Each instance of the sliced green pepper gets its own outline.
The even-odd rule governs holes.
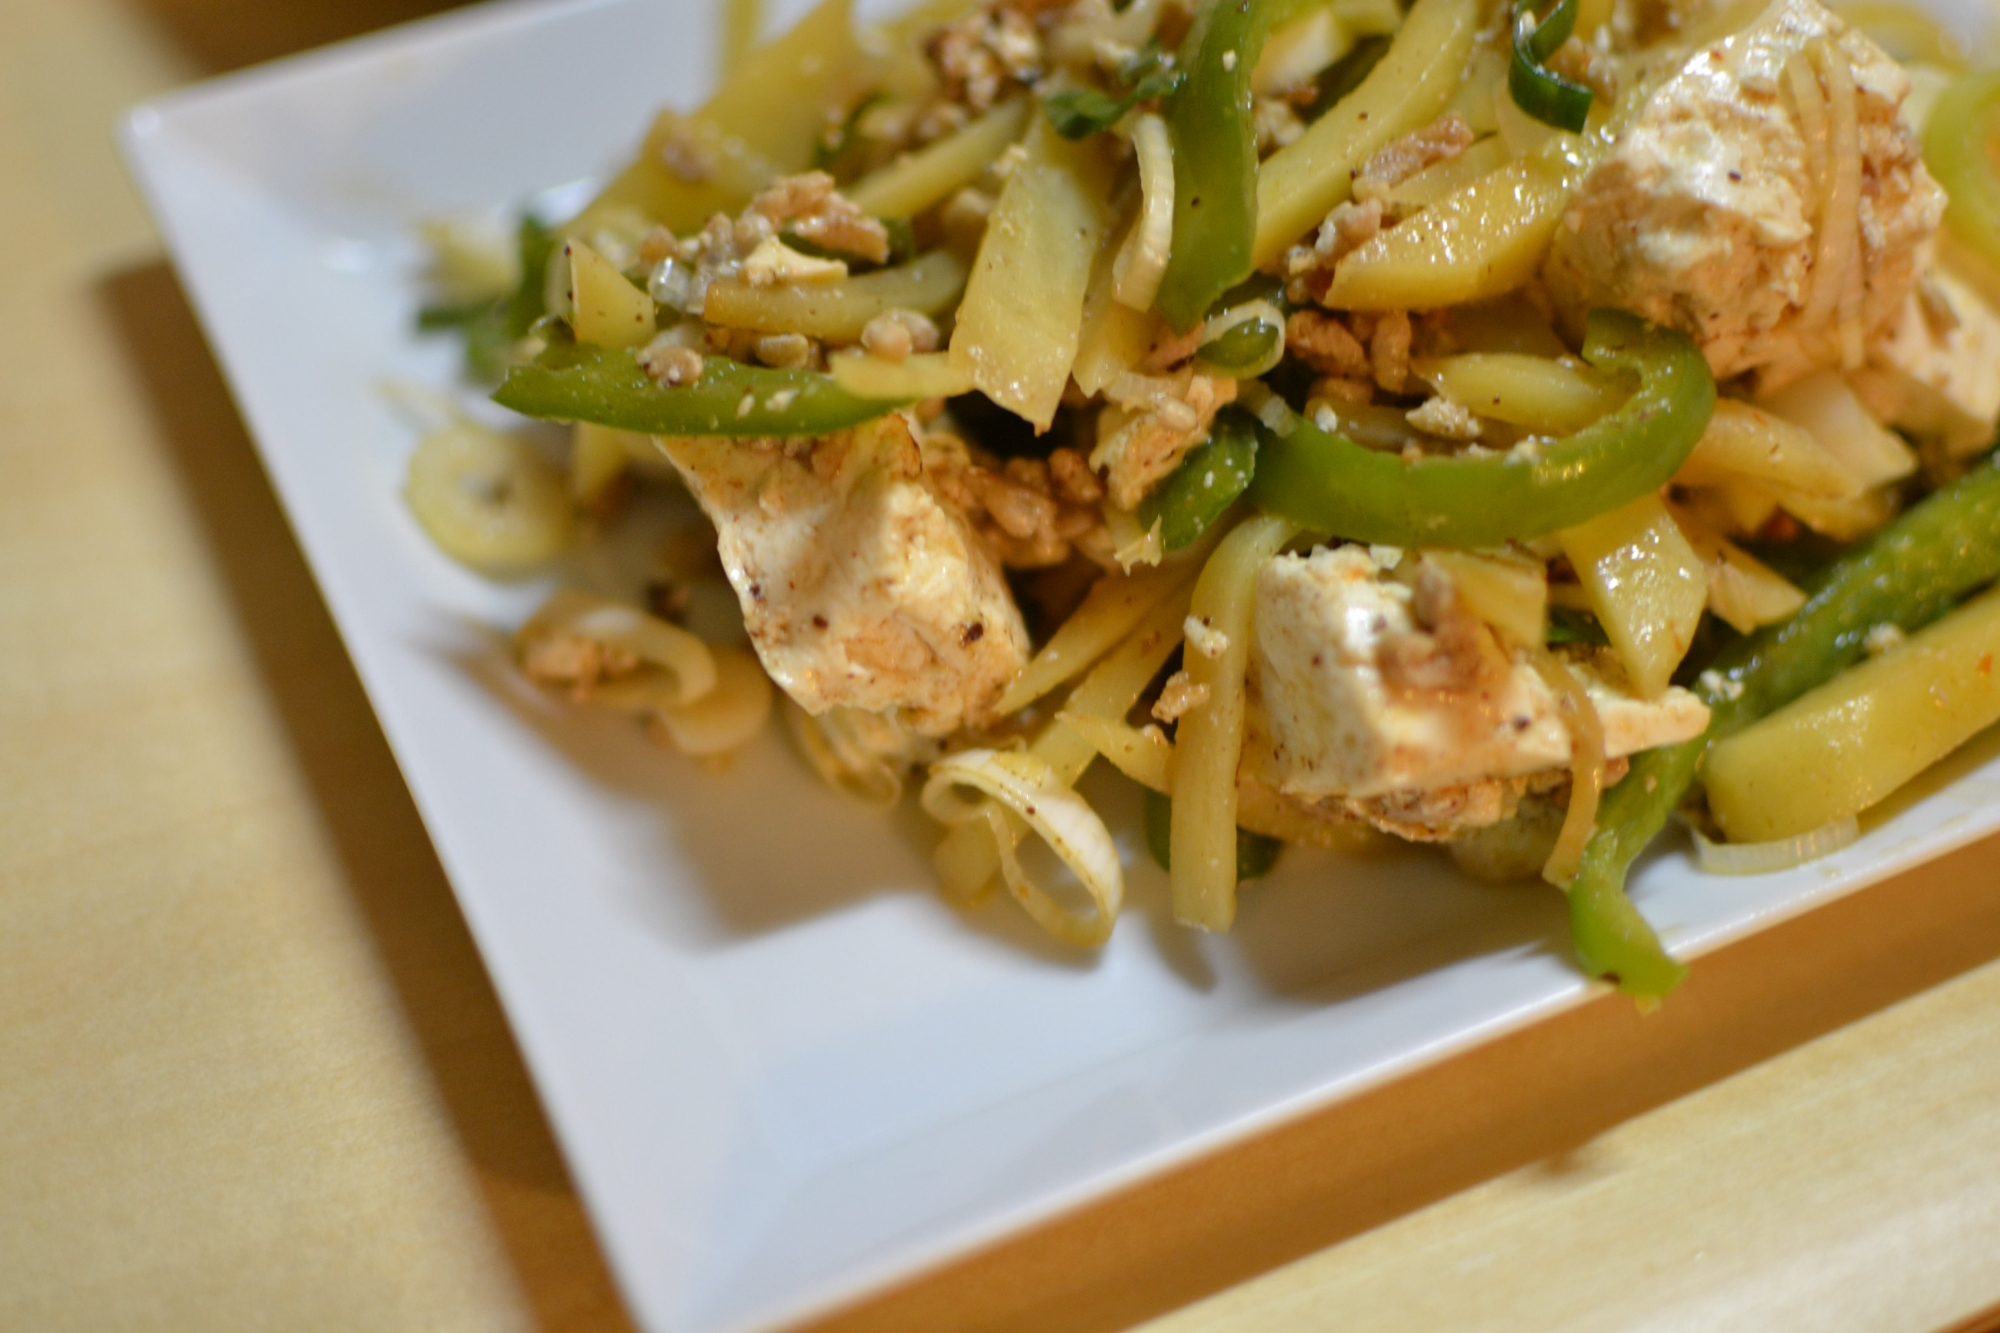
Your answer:
[[[514,367],[493,400],[527,416],[566,422],[582,421],[646,434],[757,437],[822,435],[858,424],[903,406],[906,402],[860,398],[841,389],[830,376],[816,372],[750,366],[722,357],[709,357],[698,381],[665,388],[640,366],[633,351],[558,343],[547,349],[534,365]]]
[[[1161,869],[1170,871],[1172,798],[1147,788],[1144,796],[1143,821],[1148,850]],[[1274,867],[1283,846],[1279,840],[1238,827],[1236,859],[1238,882],[1261,878]]]
[[[1178,55],[1188,81],[1164,108],[1174,150],[1175,177],[1174,224],[1169,260],[1156,297],[1156,307],[1176,331],[1186,331],[1203,318],[1217,297],[1249,275],[1256,216],[1255,176],[1258,163],[1252,119],[1251,77],[1271,26],[1295,6],[1286,0],[1211,0],[1184,39]]]
[[[2000,577],[2000,467],[1991,459],[1915,506],[1860,548],[1830,564],[1812,584],[1811,597],[1789,620],[1737,641],[1723,651],[1695,687],[1711,710],[1709,728],[1699,739],[1634,755],[1629,775],[1605,794],[1594,835],[1568,891],[1575,948],[1586,972],[1615,979],[1623,991],[1642,998],[1659,998],[1679,982],[1687,969],[1666,955],[1656,936],[1623,891],[1627,869],[1661,829],[1695,780],[1708,746],[1825,682],[1863,655],[1869,630],[1884,623],[1912,631],[1936,619],[1966,594]]]
[[[1254,475],[1258,445],[1253,416],[1233,406],[1216,415],[1208,440],[1192,448],[1173,472],[1139,504],[1137,515],[1143,529],[1159,522],[1162,548],[1170,553],[1192,544],[1242,495]]]
[[[1636,372],[1640,385],[1624,406],[1553,444],[1480,458],[1430,457],[1407,463],[1397,454],[1373,451],[1302,421],[1284,438],[1259,425],[1262,448],[1249,498],[1261,508],[1330,535],[1379,544],[1483,547],[1532,538],[1575,524],[1657,489],[1669,480],[1705,430],[1715,399],[1714,382],[1702,353],[1686,336],[1623,312],[1600,310],[1589,315],[1583,357],[1599,369]]]
[[[1533,0],[1520,0],[1515,10],[1509,88],[1514,102],[1527,116],[1572,134],[1583,131],[1593,99],[1592,91],[1545,68],[1545,62],[1568,40],[1575,26],[1579,0],[1558,0],[1546,18],[1536,23]]]

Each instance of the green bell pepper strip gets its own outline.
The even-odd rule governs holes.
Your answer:
[[[1254,476],[1258,446],[1254,416],[1232,406],[1217,414],[1207,440],[1191,449],[1176,468],[1140,504],[1136,514],[1142,528],[1150,528],[1157,520],[1163,549],[1171,553],[1193,544],[1239,498]]]
[[[2000,267],[2000,177],[1987,150],[1988,141],[2000,123],[2000,71],[1980,71],[1961,76],[1940,94],[1929,116],[1922,139],[1926,165],[1946,191],[1949,201],[1944,221],[1956,237],[1990,263]]]
[[[1581,965],[1591,974],[1615,979],[1621,989],[1643,999],[1656,999],[1675,987],[1687,969],[1667,956],[1655,935],[1623,891],[1626,872],[1694,784],[1708,746],[1817,687],[1863,655],[1868,631],[1883,623],[1911,631],[1936,619],[1969,593],[2000,577],[2000,466],[1992,458],[1912,508],[1857,550],[1830,563],[1811,584],[1810,598],[1790,619],[1737,641],[1721,653],[1695,687],[1711,710],[1709,727],[1699,739],[1634,755],[1629,775],[1605,794],[1594,835],[1568,891],[1574,942]]]
[[[1262,446],[1249,497],[1257,506],[1320,532],[1357,541],[1394,545],[1482,547],[1538,537],[1625,504],[1666,484],[1704,432],[1715,402],[1714,382],[1702,353],[1686,336],[1622,312],[1599,309],[1589,316],[1583,357],[1601,370],[1636,372],[1639,388],[1624,405],[1581,430],[1529,453],[1521,449],[1481,458],[1431,457],[1406,463],[1399,454],[1373,451],[1302,421],[1283,438],[1258,425]]]
[[[1156,296],[1155,306],[1175,330],[1183,333],[1201,320],[1218,297],[1249,275],[1256,218],[1255,174],[1258,164],[1253,127],[1251,77],[1271,27],[1296,8],[1295,0],[1211,0],[1182,42],[1178,61],[1187,74],[1186,82],[1164,107],[1173,148],[1175,177],[1173,233],[1168,263]]]
[[[810,371],[749,366],[723,357],[708,357],[699,380],[672,388],[660,385],[638,363],[634,351],[558,343],[546,350],[534,365],[514,367],[492,399],[530,417],[569,422],[581,421],[652,435],[713,435],[747,437],[814,436],[848,428],[907,405],[907,400],[862,399],[840,388],[830,376]]]
[[[1148,789],[1144,793],[1142,818],[1147,847],[1156,864],[1163,870],[1170,870],[1172,803],[1170,796]],[[1283,848],[1283,843],[1276,839],[1240,828],[1237,829],[1236,852],[1237,875],[1239,883],[1262,877],[1270,872]]]
[[[1520,0],[1515,10],[1509,88],[1515,104],[1531,118],[1571,133],[1582,133],[1593,99],[1593,91],[1548,70],[1544,63],[1571,36],[1577,16],[1578,0],[1558,0],[1548,16],[1537,23],[1533,11],[1533,0]]]

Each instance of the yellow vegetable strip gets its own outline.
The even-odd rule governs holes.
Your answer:
[[[1720,485],[1738,477],[1770,482],[1804,494],[1835,498],[1854,496],[1863,488],[1858,477],[1834,458],[1807,428],[1765,409],[1733,399],[1718,399],[1705,432],[1674,477],[1675,484],[1686,486]]]
[[[1593,831],[1604,784],[1606,761],[1602,724],[1585,688],[1561,661],[1539,644],[1526,645],[1529,661],[1556,696],[1558,709],[1570,734],[1572,789],[1562,828],[1541,873],[1545,880],[1560,887],[1566,886],[1576,873]]]
[[[1158,602],[1128,637],[1083,679],[1065,702],[1066,713],[1122,720],[1180,642],[1181,629],[1189,610],[1192,589],[1182,586]],[[1047,759],[1071,784],[1080,778],[1094,752],[1090,746],[1058,721],[1045,728],[1029,748]]]
[[[868,64],[854,37],[850,0],[824,0],[782,36],[750,53],[743,63],[695,114],[699,118],[732,135],[784,172],[805,169],[826,127],[824,108],[841,102],[844,91],[861,80]]]
[[[914,153],[903,156],[854,183],[843,192],[863,211],[881,217],[911,217],[926,211],[974,181],[987,166],[1022,135],[1033,101],[1024,97],[1003,103],[962,129]]]
[[[857,341],[868,322],[891,309],[904,308],[928,315],[941,315],[964,288],[967,272],[964,261],[947,249],[933,250],[903,265],[829,283],[757,286],[741,280],[718,281],[709,286],[701,315],[709,323],[767,333],[795,333],[838,342]]]
[[[586,235],[631,209],[681,234],[698,229],[713,213],[735,213],[780,173],[778,168],[739,139],[712,124],[670,109],[659,113],[637,155],[563,231],[570,235]]]
[[[911,354],[900,362],[869,355],[842,354],[829,358],[829,369],[836,383],[843,389],[859,397],[905,401],[955,396],[970,391],[973,386],[969,378],[951,366],[945,353]]]
[[[853,37],[849,0],[825,0],[786,34],[752,52],[700,109],[689,115],[670,110],[659,115],[637,156],[564,231],[583,235],[616,212],[631,208],[680,233],[700,227],[715,212],[735,213],[778,174],[805,168],[824,128],[822,107],[836,103],[867,64]]]
[[[1310,126],[1302,137],[1264,161],[1258,171],[1256,231],[1251,260],[1259,268],[1270,264],[1350,196],[1353,174],[1377,149],[1437,118],[1457,86],[1483,12],[1478,0],[1417,0],[1381,61],[1357,89]]]
[[[1433,165],[1392,188],[1386,197],[1386,202],[1408,208],[1428,207],[1454,194],[1504,166],[1509,158],[1505,141],[1497,135],[1490,135],[1473,144],[1458,156]]]
[[[641,450],[651,451],[650,438],[609,427],[580,422],[573,425],[569,470],[569,491],[572,499],[584,506],[599,500],[632,463]]]
[[[1759,627],[1786,619],[1804,605],[1805,593],[1683,509],[1669,505],[1669,511],[1707,570],[1708,609],[1739,632],[1746,634]]]
[[[1167,565],[1143,567],[1130,574],[1107,574],[1094,583],[1082,602],[1005,691],[995,708],[1002,716],[1019,710],[1082,672],[1126,638],[1164,599],[1191,585],[1200,568],[1198,561],[1177,561]]]
[[[1411,371],[1441,395],[1476,414],[1523,427],[1539,434],[1564,435],[1574,432],[1621,406],[1630,396],[1630,386],[1575,363],[1516,353],[1486,352],[1415,361]]]
[[[1172,901],[1176,920],[1208,930],[1226,930],[1234,918],[1236,885],[1237,771],[1242,749],[1245,702],[1244,678],[1249,658],[1255,575],[1300,529],[1287,519],[1259,515],[1233,529],[1206,564],[1194,590],[1189,616],[1221,638],[1214,658],[1189,647],[1184,666],[1194,688],[1206,688],[1207,699],[1182,717],[1177,734],[1171,843]]]
[[[1340,261],[1324,301],[1333,308],[1360,310],[1433,309],[1497,296],[1518,288],[1538,271],[1569,199],[1590,165],[1581,155],[1539,154],[1513,162],[1376,236]]]
[[[1064,710],[1058,713],[1057,720],[1076,734],[1128,778],[1152,790],[1164,793],[1171,792],[1171,769],[1173,746],[1158,728],[1137,728],[1121,720]]]
[[[1863,661],[1709,750],[1703,769],[1711,811],[1731,840],[1761,842],[1794,836],[1869,808],[2000,717],[2000,591],[1990,591],[1877,657]]]
[[[1100,148],[1091,141],[1065,142],[1044,119],[1036,119],[1025,140],[1025,158],[1012,170],[988,224],[956,321],[949,350],[954,365],[969,373],[988,397],[1044,430],[1051,424],[1076,356],[1085,290],[1106,223],[1105,177]]]
[[[727,0],[724,9],[724,23],[722,65],[728,75],[740,70],[756,46],[762,34],[764,15],[762,0]]]
[[[577,341],[585,345],[618,348],[641,347],[656,335],[656,306],[650,295],[626,279],[612,263],[579,238],[564,243],[570,278],[568,293],[569,318]]]
[[[1654,699],[1665,691],[1673,672],[1689,648],[1706,599],[1706,570],[1657,495],[1652,493],[1557,535],[1589,598],[1592,607],[1639,694]]]

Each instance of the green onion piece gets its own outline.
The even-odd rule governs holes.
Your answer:
[[[1515,14],[1512,59],[1509,74],[1509,89],[1516,104],[1527,116],[1572,134],[1583,131],[1593,99],[1592,91],[1546,69],[1544,63],[1571,35],[1576,20],[1578,0],[1558,0],[1546,18],[1536,23],[1531,0],[1519,0]]]
[[[1148,529],[1158,520],[1163,550],[1172,552],[1193,544],[1244,493],[1254,476],[1258,445],[1253,417],[1234,406],[1218,414],[1207,440],[1191,449],[1174,471],[1142,501],[1136,514],[1142,527]]]
[[[1170,870],[1170,835],[1172,811],[1171,798],[1147,788],[1144,796],[1143,821],[1148,850],[1162,870]],[[1239,882],[1260,878],[1273,868],[1283,845],[1279,840],[1239,828],[1237,832],[1236,866]]]

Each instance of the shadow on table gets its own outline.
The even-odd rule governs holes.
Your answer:
[[[102,303],[149,401],[225,585],[350,886],[462,1142],[477,1166],[491,1218],[541,1326],[555,1331],[630,1329],[498,1003],[404,783],[176,279],[163,263],[115,274],[100,285]]]
[[[1514,1170],[1533,1169],[1552,1181],[1580,1181],[1613,1168],[1593,1142],[1622,1122],[1718,1082],[2000,957],[2000,898],[1992,892],[1996,850],[1975,845],[1698,960],[1690,980],[1653,1016],[1610,994],[1090,1207],[891,1294],[814,1324],[808,1333],[863,1333],[925,1329],[1104,1333],[1170,1314],[1192,1303]],[[1236,1304],[1167,1321],[1172,1330],[1253,1329],[1277,1307]],[[1337,1326],[1340,1311],[1307,1318],[1296,1301],[1284,1308],[1287,1326]],[[1372,1327],[1393,1312],[1367,1311]]]

